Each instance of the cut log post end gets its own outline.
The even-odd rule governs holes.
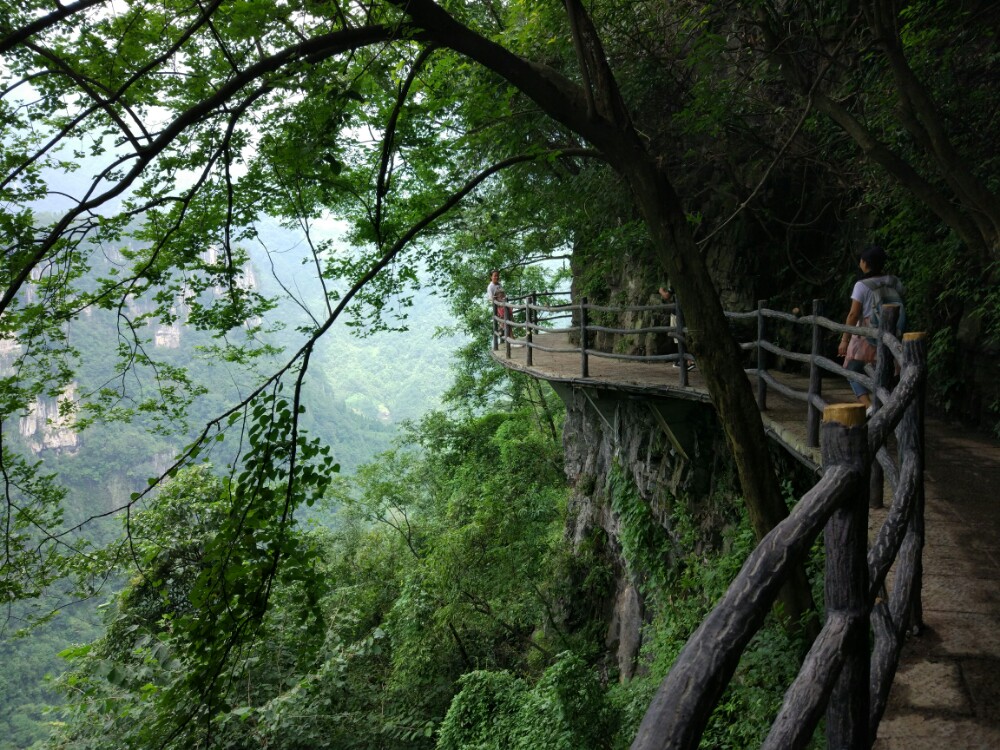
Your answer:
[[[837,423],[848,427],[859,426],[864,424],[866,420],[865,407],[862,403],[855,404],[833,404],[826,407],[823,412],[823,421]]]

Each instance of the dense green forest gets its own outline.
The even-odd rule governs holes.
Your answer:
[[[427,295],[425,303],[409,311],[406,321],[414,330],[384,331],[365,339],[343,329],[330,336],[313,372],[317,381],[308,388],[315,405],[303,422],[326,442],[346,474],[389,448],[400,424],[438,406],[447,380],[452,352],[462,339],[453,335],[425,335],[446,327],[449,312],[441,299]],[[121,533],[120,521],[99,518],[127,505],[131,493],[141,490],[192,437],[180,424],[172,432],[137,413],[126,422],[100,420],[83,430],[72,450],[46,449],[39,454],[44,470],[58,477],[65,490],[63,525],[68,528],[83,524],[78,536],[86,544],[107,544]],[[27,611],[17,607],[9,610],[0,647],[3,662],[11,667],[0,676],[0,700],[6,708],[0,722],[0,749],[24,748],[47,735],[56,716],[48,710],[61,701],[50,679],[67,667],[59,652],[101,636],[101,611],[129,573],[124,570],[96,590],[93,597],[79,603],[59,584],[52,586],[42,601],[59,615],[21,635],[18,629],[29,622]],[[187,371],[206,391],[188,406],[186,425],[209,419],[234,396],[234,385],[246,387],[250,378],[233,367],[215,366],[203,353],[212,339],[181,326],[177,350],[163,352],[164,362]],[[80,356],[75,381],[81,393],[97,392],[108,376],[103,370],[101,344],[117,335],[113,318],[97,310],[74,325],[69,341]],[[264,293],[284,275],[290,276],[299,259],[292,250],[300,239],[293,232],[265,224],[261,233],[277,260],[271,263],[263,252],[254,253],[251,265]],[[302,313],[285,301],[269,314],[283,326],[265,337],[278,352]],[[336,506],[328,504],[326,510],[315,509],[309,514],[315,518],[328,517]],[[223,452],[212,457],[221,467],[232,458]],[[18,446],[20,435],[6,435],[7,446]],[[379,356],[379,351],[391,351],[395,356]]]
[[[1000,430],[1000,185],[996,121],[1000,10],[989,0],[816,2],[417,0],[161,3],[86,0],[64,5],[0,0],[0,470],[4,491],[0,602],[7,608],[6,633],[34,623],[25,643],[54,651],[59,627],[80,630],[59,688],[67,703],[49,747],[625,747],[669,661],[755,541],[787,514],[795,478],[775,464],[724,309],[805,308],[818,298],[831,318],[844,318],[861,246],[879,242],[905,284],[909,325],[929,333],[930,408],[994,432]],[[564,287],[595,302],[643,303],[669,282],[683,307],[693,353],[713,399],[718,461],[698,496],[663,488],[664,511],[654,514],[620,465],[592,487],[567,488],[559,461],[578,435],[561,436],[562,404],[541,384],[499,370],[487,356],[485,279],[497,267],[510,294]],[[746,662],[704,740],[707,747],[744,747],[758,740],[800,650],[792,634],[771,626]],[[619,675],[604,640],[609,592],[618,576],[636,582],[647,608],[635,677]],[[28,704],[7,735],[36,738],[43,693],[7,672],[4,685]],[[606,503],[607,528],[567,540],[573,498],[588,494]],[[812,580],[801,577],[782,596],[787,617],[810,616]],[[80,450],[30,447],[69,419],[79,431]],[[429,341],[457,355],[427,357]],[[44,410],[34,438],[21,433]],[[183,347],[157,345],[179,334]]]

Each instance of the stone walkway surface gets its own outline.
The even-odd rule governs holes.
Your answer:
[[[924,573],[923,591],[924,631],[907,641],[875,745],[878,750],[963,750],[1000,748],[1000,443],[929,418],[926,424],[926,540],[923,557]]]
[[[873,747],[877,750],[1000,750],[1000,442],[932,418],[925,423],[926,444],[925,489],[926,540],[923,556],[923,631],[906,642],[888,704]],[[588,378],[580,375],[580,353],[536,351],[533,366],[527,366],[524,346],[513,347],[509,359],[503,346],[494,355],[503,365],[554,381],[705,401],[709,400],[698,370],[689,373],[690,388],[680,388],[677,369],[661,363],[640,363],[591,357]],[[767,432],[813,467],[819,462],[819,451],[805,445],[805,405],[773,394],[763,415]],[[844,380],[824,379],[824,397],[831,402],[854,400]],[[558,350],[571,346],[562,334],[538,337]],[[885,510],[871,512],[873,531],[885,518]],[[780,380],[805,380],[798,376],[780,376]]]

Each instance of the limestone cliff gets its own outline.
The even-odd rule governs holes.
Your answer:
[[[76,398],[76,383],[69,383],[57,398],[39,396],[30,407],[28,413],[19,420],[19,431],[26,445],[36,455],[44,450],[54,450],[62,452],[75,453],[79,447],[79,437],[76,427],[74,409]]]
[[[154,347],[162,349],[180,349],[184,327],[190,315],[193,292],[185,287],[176,296],[169,310],[170,318],[166,320],[156,320],[157,302],[152,299],[137,300],[134,296],[128,296],[127,307],[129,316],[134,319],[144,319],[152,329]],[[253,290],[259,287],[258,279],[252,265],[248,261],[240,270],[235,279],[236,288],[243,290]],[[219,249],[214,246],[202,253],[202,260],[209,265],[215,265],[224,261],[220,257]],[[229,293],[223,285],[215,285],[210,288],[210,294],[220,300]],[[252,327],[260,324],[260,319],[255,316],[243,322],[246,327]]]
[[[679,501],[705,520],[705,541],[725,522],[710,500],[727,469],[723,440],[710,405],[666,399],[642,399],[614,392],[559,386],[558,391],[568,407],[563,435],[566,473],[574,489],[570,500],[567,534],[577,550],[599,539],[604,547],[600,554],[613,570],[613,594],[605,609],[606,643],[621,679],[628,679],[642,668],[638,656],[647,619],[646,587],[653,565],[662,573],[671,569],[683,552],[671,526],[671,510]],[[615,478],[616,471],[635,494],[634,503],[644,504],[642,522],[655,524],[663,540],[653,559],[622,542],[632,530],[623,527],[635,518],[616,497]]]

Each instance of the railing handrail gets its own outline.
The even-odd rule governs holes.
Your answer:
[[[526,318],[530,315],[532,320],[513,324],[514,328],[551,333],[579,331],[579,326],[574,324],[558,328],[544,324],[571,318],[571,314],[583,311],[616,313],[652,311],[682,316],[682,308],[676,303],[618,307],[571,301],[557,306],[533,304],[531,294],[496,304],[497,310],[505,310],[500,316],[494,310],[494,351],[505,337],[496,335],[498,327],[503,324],[502,315],[523,312]],[[801,326],[813,326],[830,332],[856,334],[871,338],[881,338],[887,354],[891,355],[898,366],[902,359],[902,345],[891,333],[866,326],[849,326],[818,314],[802,315],[764,308],[752,311],[738,312],[726,311],[726,316],[733,320],[779,321]],[[827,372],[861,384],[885,401],[886,392],[880,393],[872,375],[854,372],[815,351],[806,354],[787,349],[758,335],[755,339],[737,342],[742,350],[756,349]],[[807,437],[809,447],[818,447],[818,414],[829,404],[821,398],[821,393],[792,388],[774,378],[767,368],[759,365],[746,370],[759,378],[758,395],[762,408],[766,409],[766,389],[772,388],[788,398],[809,403],[813,410]],[[589,357],[641,362],[673,362],[693,359],[686,352],[674,354],[625,354],[598,350],[587,346],[552,348],[538,342],[526,341],[508,342],[508,347],[527,347],[542,351],[581,354],[581,374]],[[682,325],[651,325],[631,328],[592,324],[588,319],[586,332],[622,335],[667,334],[684,350],[687,346],[686,328]],[[678,375],[683,385],[687,385],[686,370]],[[540,318],[539,313],[554,313],[563,315]],[[563,292],[552,292],[548,296],[568,294]]]
[[[754,312],[726,313],[731,319],[757,321],[757,338],[740,347],[758,350],[757,374],[759,407],[765,410],[768,387],[808,404],[807,443],[816,448],[822,428],[823,475],[790,512],[756,547],[718,605],[689,638],[648,709],[632,747],[636,750],[697,747],[708,718],[733,674],[744,649],[765,619],[789,570],[825,526],[827,538],[826,621],[791,687],[763,748],[796,748],[806,746],[826,706],[828,747],[871,747],[885,707],[906,632],[921,626],[921,551],[924,537],[923,504],[923,395],[926,378],[926,336],[908,333],[901,342],[892,334],[898,310],[886,309],[879,329],[847,326],[822,316],[820,301],[814,300],[811,316],[766,309],[762,301]],[[571,328],[551,329],[538,316],[552,309],[535,304],[531,294],[525,304],[503,304],[504,312],[524,309],[526,330],[529,364],[532,349],[581,353],[581,377],[588,377],[588,357],[599,356],[646,361],[687,360],[682,310],[677,304],[612,308],[589,304],[585,299],[555,308],[561,312],[572,310],[578,317]],[[626,334],[663,332],[678,340],[677,355],[625,355],[596,351],[587,345],[587,336],[595,331]],[[821,355],[823,331],[864,335],[876,339],[877,358],[873,372],[859,375]],[[876,413],[866,423],[861,404],[831,405],[822,398],[820,371],[827,371],[861,383],[871,390]],[[632,329],[588,324],[589,312],[638,312],[660,309],[678,315],[676,326],[644,326]],[[767,339],[768,323],[774,320],[812,328],[810,354],[792,352]],[[809,388],[805,391],[780,383],[767,369],[770,354],[810,365]],[[883,477],[888,479],[894,502],[869,551],[867,544],[868,507],[881,507]],[[579,331],[579,347],[554,349],[537,343],[534,333],[554,330]],[[890,457],[885,446],[892,431],[896,430],[899,464]],[[892,593],[884,594],[884,579],[893,563],[897,565]],[[680,385],[686,386],[687,367],[680,367]],[[894,367],[899,368],[899,383],[890,387]],[[869,622],[875,641],[870,654],[868,646]]]

